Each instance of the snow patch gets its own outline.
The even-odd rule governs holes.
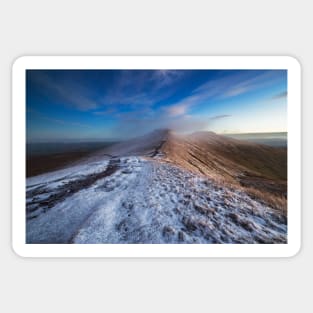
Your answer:
[[[287,222],[283,216],[253,199],[243,192],[220,186],[207,179],[160,160],[160,156],[156,154],[155,158],[129,157],[114,158],[84,165],[35,177],[27,180],[28,204],[31,208],[38,202],[40,206],[29,212],[27,223],[27,243],[196,243],[287,243]],[[41,203],[68,183],[100,173],[104,170],[108,171],[108,175],[94,181],[92,185],[67,196],[63,194],[63,199],[48,209]],[[37,187],[36,202],[33,195]],[[114,165],[114,170],[109,172],[109,167]]]

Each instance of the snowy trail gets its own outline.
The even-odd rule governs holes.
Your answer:
[[[27,215],[27,243],[33,243],[287,243],[287,228],[286,219],[280,214],[252,199],[245,193],[216,185],[211,181],[168,163],[162,162],[156,155],[156,158],[122,157],[86,165],[82,168],[77,167],[75,175],[51,173],[27,180],[27,200],[30,209]],[[46,200],[58,193],[62,195],[48,207]],[[64,192],[69,188],[73,188],[69,193]]]

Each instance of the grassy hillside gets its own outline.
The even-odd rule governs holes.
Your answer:
[[[253,197],[265,202],[275,208],[286,212],[287,180],[287,149],[279,147],[272,147],[226,137],[210,132],[199,132],[188,136],[179,136],[171,133],[168,138],[162,149],[166,156],[166,160],[211,178],[218,182],[230,185],[236,188],[241,188],[246,191]]]

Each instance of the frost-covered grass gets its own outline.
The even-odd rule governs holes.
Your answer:
[[[34,243],[287,243],[287,222],[284,216],[247,195],[244,191],[226,187],[206,178],[163,161],[158,155],[154,158],[124,157],[113,160],[116,167],[109,175],[97,180],[87,188],[76,190],[51,207],[47,208],[41,205],[29,214],[27,222],[27,243]],[[105,170],[108,166],[108,160],[78,167],[35,177],[27,180],[28,192],[27,204],[34,205],[34,187],[39,189],[35,197],[48,198],[51,193],[56,193],[70,181],[81,179]]]

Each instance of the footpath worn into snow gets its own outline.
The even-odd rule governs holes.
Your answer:
[[[151,157],[128,156],[99,160],[27,179],[26,203],[27,211],[26,237],[28,243],[180,243],[287,243],[287,222],[285,217],[278,212],[251,198],[244,192],[220,186],[207,178],[193,173],[162,160],[161,156],[157,154]]]

